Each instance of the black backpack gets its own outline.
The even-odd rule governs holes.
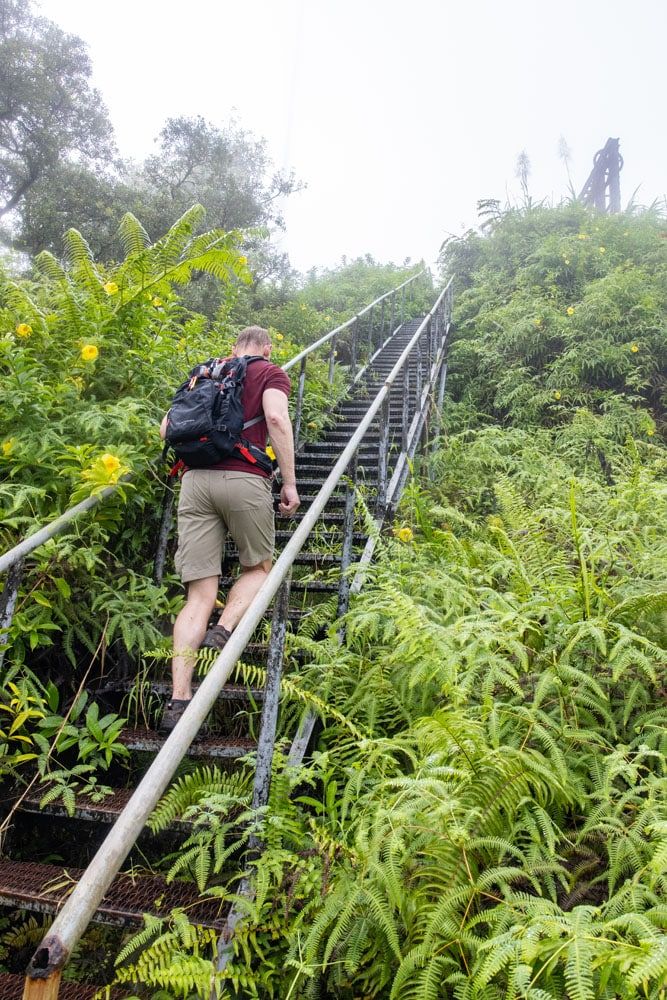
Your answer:
[[[178,388],[167,416],[166,443],[173,448],[177,458],[188,468],[207,468],[229,457],[240,457],[267,472],[271,472],[272,464],[265,452],[243,439],[242,430],[263,420],[263,413],[244,423],[243,418],[242,391],[248,365],[254,361],[263,360],[259,355],[228,358],[213,358],[195,367],[186,381]]]

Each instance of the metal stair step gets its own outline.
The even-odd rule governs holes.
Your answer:
[[[298,480],[297,485],[300,490],[312,490],[319,491],[322,487],[327,476],[324,475],[320,477],[315,476],[303,477],[299,477]],[[345,487],[345,483],[342,483],[337,489],[343,490],[342,494],[334,492],[333,497],[344,495]],[[281,518],[277,523],[280,523]]]
[[[344,449],[344,442],[326,441],[310,444],[301,452],[300,451],[298,458],[305,458],[310,456],[323,454],[329,457],[337,459]],[[358,454],[376,454],[378,445],[377,441],[369,442],[364,438],[358,450]],[[345,440],[349,440],[348,436]]]
[[[92,820],[109,823],[114,822],[133,794],[134,789],[114,789],[111,794],[106,796],[99,801],[92,800],[90,796],[80,793],[76,795],[75,807],[72,818],[87,820]],[[40,802],[49,786],[43,785],[27,794],[23,799],[20,806],[22,812],[53,815],[61,817],[71,817],[61,799],[40,808]]]
[[[343,508],[345,505],[345,496],[340,496],[338,497],[331,498],[327,501],[326,512],[330,507],[339,508]],[[301,510],[306,505],[310,505],[317,499],[317,493],[313,493],[311,494],[300,494]]]
[[[308,582],[296,579],[292,579],[291,584],[291,590],[295,592],[337,592],[339,584],[331,582],[312,580]],[[229,578],[222,578],[220,582],[220,587],[224,590],[230,587],[234,583],[236,578],[227,577]]]
[[[250,688],[241,684],[226,684],[219,692],[217,696],[218,700],[244,701],[250,698],[254,700],[262,700],[264,695],[263,689]],[[121,693],[129,691],[135,686],[136,678],[117,679],[110,679],[105,685],[94,692],[96,696],[112,693]],[[146,681],[152,691],[158,694],[170,695],[171,691],[170,681],[165,678],[149,678]],[[241,658],[245,662],[249,660],[248,651],[253,649],[262,651],[261,658],[266,658],[268,647],[264,644],[248,644]],[[254,653],[253,658],[260,659],[260,654]],[[194,684],[193,689],[198,685]]]
[[[58,1000],[94,1000],[99,989],[107,989],[103,986],[72,982],[61,982],[59,989]],[[7,973],[0,973],[0,1000],[20,1000],[23,994],[25,980],[22,975]],[[137,994],[135,990],[127,991],[127,987],[114,987],[108,992],[109,1000],[123,1000]]]
[[[326,442],[339,440],[347,442],[359,425],[358,422],[346,424],[338,430],[330,432],[327,436]],[[369,440],[376,442],[380,435],[379,430],[368,430],[364,437],[364,441]]]
[[[175,907],[184,908],[193,922],[209,927],[222,930],[225,917],[219,900],[202,898],[196,885],[184,882],[167,883],[165,879],[158,876],[119,874],[114,880],[93,917],[94,922],[122,925],[140,923],[144,912],[158,916],[167,914]],[[82,869],[32,862],[0,861],[0,904],[45,913],[53,913],[59,908],[83,873]]]
[[[286,543],[292,537],[293,533],[292,531],[286,531],[280,530],[276,532],[276,542],[279,544]],[[353,533],[353,544],[365,544],[367,537],[366,533],[358,532]],[[333,532],[328,534],[338,542],[342,541],[342,535],[339,531],[334,534]]]
[[[340,564],[340,555],[328,553],[306,552],[302,552],[295,558],[295,565],[313,565],[317,568],[318,566],[333,565]]]
[[[195,739],[186,752],[189,757],[207,758],[235,759],[245,755],[256,748],[256,741],[241,737],[229,738],[218,736],[204,735]],[[135,751],[146,751],[154,753],[158,752],[165,743],[167,736],[146,728],[124,728],[119,735],[118,740],[129,749]]]
[[[322,461],[310,461],[306,463],[297,462],[296,470],[297,478],[297,486],[299,481],[299,473],[304,472],[309,476],[321,470],[329,472],[332,466],[331,461],[323,459]],[[362,469],[368,472],[374,472],[377,476],[377,458],[371,465],[371,460],[366,459],[359,462],[358,469]]]

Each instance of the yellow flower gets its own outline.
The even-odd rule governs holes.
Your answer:
[[[111,476],[120,468],[121,463],[117,456],[110,453],[106,453],[102,455],[100,460],[107,473]]]
[[[649,428],[647,431],[647,435],[650,436],[654,436],[655,432],[656,431],[652,428]],[[4,446],[3,444],[3,448],[4,450]]]
[[[238,263],[243,266],[246,266],[248,262],[247,257],[243,256],[239,256]]]
[[[313,429],[317,428],[317,423],[313,421],[312,421],[307,424],[308,428]]]
[[[573,306],[569,306],[566,311],[568,316],[572,316],[575,312],[575,308]]]
[[[304,303],[300,303],[300,308],[302,311],[306,311],[306,306]]]
[[[14,438],[6,439],[2,444],[2,453],[4,457],[8,457],[12,453],[14,446]]]
[[[561,393],[559,390],[555,390],[553,394],[554,399],[559,400],[561,399]]]
[[[543,320],[540,318],[534,320],[534,324],[536,328],[541,328],[543,324]]]
[[[599,252],[600,254],[604,254],[606,252],[606,248],[602,246],[599,247]]]
[[[25,339],[29,337],[32,333],[32,328],[29,324],[25,323],[21,323],[16,326],[16,333],[18,337]]]
[[[163,301],[158,297],[154,297],[152,300],[152,304],[155,308],[159,308],[163,305]]]
[[[408,527],[402,527],[396,532],[396,536],[404,543],[408,543],[412,541],[414,536],[412,530]]]
[[[275,338],[277,341],[281,341],[285,338],[284,337],[282,334],[278,333],[275,334]]]
[[[578,234],[578,239],[580,240],[584,240],[588,239],[588,236],[585,234],[582,233]]]
[[[111,296],[117,294],[119,290],[119,286],[113,281],[109,281],[103,286],[104,290],[108,296]]]
[[[636,353],[639,351],[639,347],[637,343],[632,343],[631,348],[630,348],[632,353]]]
[[[566,265],[570,265],[570,260],[565,258],[564,261],[564,262]]]
[[[85,344],[81,349],[81,357],[84,362],[92,362],[98,357],[99,351],[96,345],[92,344]]]

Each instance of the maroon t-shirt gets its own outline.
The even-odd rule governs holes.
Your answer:
[[[289,397],[291,385],[288,375],[274,364],[263,359],[252,362],[248,365],[242,391],[243,414],[244,422],[251,420],[262,413],[262,399],[264,391],[269,388],[281,390]],[[242,458],[234,458],[230,457],[213,466],[213,468],[250,473],[270,478],[270,474]],[[267,445],[268,431],[266,421],[262,420],[242,431],[242,437],[263,451]]]

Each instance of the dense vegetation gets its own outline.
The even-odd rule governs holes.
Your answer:
[[[365,276],[350,292],[344,268],[327,276],[327,287],[343,285],[345,290],[326,314],[308,304],[304,293],[293,293],[289,307],[275,306],[274,324],[267,303],[258,313],[244,292],[252,280],[239,231],[201,230],[204,211],[195,205],[154,244],[138,220],[128,213],[121,224],[122,260],[114,265],[97,262],[79,232],[72,229],[65,238],[67,257],[62,263],[47,250],[38,255],[29,278],[0,269],[0,366],[4,390],[0,421],[0,534],[3,552],[81,499],[120,482],[118,494],[29,556],[14,618],[0,649],[8,648],[0,706],[0,774],[38,769],[46,782],[59,773],[59,792],[72,802],[72,790],[94,779],[94,763],[125,754],[113,737],[116,718],[109,718],[93,747],[72,730],[58,734],[55,756],[49,749],[81,680],[84,663],[93,676],[108,670],[124,673],[140,662],[145,652],[165,645],[171,619],[182,601],[181,589],[170,571],[162,583],[154,579],[153,564],[167,469],[156,429],[176,386],[194,364],[215,353],[226,354],[239,327],[259,320],[272,326],[275,362],[283,364],[324,329],[330,329],[361,307],[378,274],[392,286],[404,280],[408,272],[366,263]],[[309,363],[304,408],[304,433],[317,437],[343,387],[344,373],[337,364],[333,387],[328,383],[328,356]],[[214,277],[225,299],[214,323],[184,304],[181,293],[200,273]],[[63,762],[74,754],[80,737],[85,744],[73,764],[84,769],[70,776]],[[92,708],[77,700],[70,721],[85,720]],[[345,361],[345,341],[341,337],[340,360]],[[283,290],[276,290],[276,304],[283,301]]]
[[[151,997],[208,997],[213,977],[221,997],[452,998],[474,1000],[664,1000],[667,980],[667,861],[665,651],[667,645],[665,387],[667,295],[664,218],[652,213],[603,218],[573,207],[500,213],[485,230],[448,245],[442,261],[459,283],[443,436],[434,457],[416,470],[395,527],[345,621],[345,641],[291,637],[292,669],[284,684],[283,734],[289,739],[304,703],[320,710],[325,726],[309,766],[293,775],[277,759],[270,807],[258,821],[268,849],[251,863],[257,886],[230,967],[214,979],[215,939],[176,914],[172,921],[152,921],[120,951],[118,975]],[[125,494],[98,514],[84,536],[72,531],[34,556],[14,624],[3,687],[3,773],[26,779],[36,770],[66,803],[83,786],[101,794],[106,768],[122,759],[116,720],[77,697],[66,722],[65,667],[82,650],[115,668],[164,641],[154,624],[178,606],[170,580],[157,587],[149,569],[156,485],[154,428],[178,372],[241,324],[254,317],[242,286],[250,274],[236,233],[194,234],[201,213],[194,209],[153,244],[132,216],[123,221],[124,259],[111,267],[96,263],[78,234],[69,233],[65,265],[43,254],[29,279],[3,274],[0,307],[5,400],[1,419],[3,546],[76,498],[132,472]],[[212,766],[183,774],[153,816],[156,831],[184,813],[196,822],[190,837],[163,860],[163,869],[225,899],[237,888],[227,859],[239,848],[239,817],[248,816],[250,770],[232,777]],[[284,358],[403,275],[398,270],[357,262],[263,303]],[[226,291],[215,323],[185,308],[177,289],[199,270],[212,273]],[[4,949],[40,938],[41,922],[1,931]],[[325,397],[315,369],[312,392],[315,433]],[[87,974],[80,957],[69,974]]]
[[[308,770],[291,775],[278,770],[264,829],[269,848],[254,863],[258,893],[237,946],[237,959],[219,985],[221,995],[551,1000],[663,1000],[667,989],[667,861],[665,651],[667,643],[665,389],[665,222],[652,213],[604,218],[570,207],[506,213],[482,236],[474,234],[447,248],[444,264],[457,273],[459,292],[445,436],[423,482],[415,478],[404,501],[399,524],[346,619],[345,643],[294,641],[313,663],[291,677],[285,698],[324,702],[325,729]],[[180,921],[170,927],[152,923],[123,953],[120,976],[205,997],[213,947]],[[229,835],[229,802],[247,806],[247,793],[219,774],[199,774],[172,791],[155,820],[158,825],[187,806],[199,825],[185,849],[202,888],[225,885],[220,831]]]

